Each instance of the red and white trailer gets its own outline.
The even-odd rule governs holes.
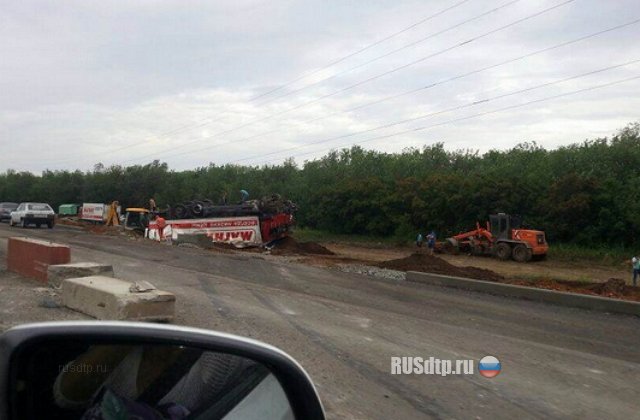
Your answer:
[[[267,216],[247,216],[217,217],[197,219],[184,219],[166,220],[158,218],[149,222],[146,236],[150,239],[160,241],[176,241],[180,235],[205,235],[213,242],[231,244],[237,247],[259,246],[284,237],[290,232],[294,224],[293,214],[280,213]]]
[[[83,203],[80,215],[80,219],[90,221],[99,222],[103,222],[106,220],[107,210],[108,206],[102,203]]]

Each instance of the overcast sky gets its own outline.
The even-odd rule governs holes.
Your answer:
[[[629,123],[640,120],[640,79],[478,116],[483,113],[640,76],[640,62],[534,89],[529,88],[640,59],[640,23],[504,64],[508,61],[640,18],[640,0],[577,0],[501,29],[567,0],[366,0],[92,1],[4,1],[0,12],[0,170],[91,169],[95,163],[133,165],[161,159],[177,170],[224,163],[260,164],[276,163],[293,156],[298,163],[353,144],[389,152],[441,142],[449,149],[506,149],[524,141],[535,141],[548,148],[612,134]],[[370,47],[331,66],[327,65],[375,43]],[[395,125],[388,124],[422,116],[426,117]],[[388,99],[436,83],[433,87]]]

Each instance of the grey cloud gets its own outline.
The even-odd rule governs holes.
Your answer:
[[[615,1],[578,0],[549,13],[331,98],[223,135],[216,134],[287,109],[463,41],[561,1],[518,2],[501,11],[349,73],[262,106],[249,99],[330,62],[454,3],[450,0],[422,1],[258,1],[210,2],[152,1],[130,2],[124,0],[101,2],[68,1],[52,3],[27,1],[4,4],[0,22],[0,145],[0,169],[89,168],[96,162],[117,163],[172,147],[187,151],[210,146],[206,152],[176,156],[161,154],[176,169],[237,160],[244,156],[265,153],[365,129],[584,72],[640,57],[640,25],[561,49],[348,114],[337,115],[312,123],[308,120],[463,73],[630,20],[640,14],[640,3],[634,0]],[[635,82],[530,109],[519,109],[490,118],[475,120],[363,145],[389,151],[441,141],[452,148],[510,147],[526,138],[552,147],[594,136],[605,135],[638,118],[636,93],[640,84]],[[314,80],[354,66],[507,2],[505,1],[471,1],[434,20],[320,73]],[[637,65],[471,109],[427,119],[436,122],[637,74]],[[328,148],[344,146],[367,137],[361,135],[300,150],[300,154],[317,151],[298,160],[322,155]],[[196,127],[204,121],[209,124],[168,135],[161,134],[186,126]],[[110,151],[143,141],[146,145],[116,152]],[[305,78],[289,87],[294,90],[313,81]],[[244,138],[274,131],[245,144]],[[46,150],[46,155],[30,156],[33,149]],[[420,123],[396,127],[397,132]]]

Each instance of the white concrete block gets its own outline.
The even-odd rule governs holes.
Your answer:
[[[72,309],[102,320],[160,321],[172,321],[175,311],[175,294],[155,289],[143,292],[131,292],[130,289],[133,283],[118,279],[102,276],[92,276],[62,280],[62,295],[64,305]]]
[[[111,265],[92,262],[82,262],[78,263],[50,265],[48,267],[47,278],[49,286],[57,288],[61,286],[63,280],[71,278],[76,278],[100,275],[101,276],[114,277],[114,271]]]

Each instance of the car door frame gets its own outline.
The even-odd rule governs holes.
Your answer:
[[[11,212],[10,216],[12,224],[16,224],[20,223],[21,215],[26,207],[26,203],[20,203],[18,207],[15,211]],[[17,216],[19,220],[14,220],[14,212]]]

